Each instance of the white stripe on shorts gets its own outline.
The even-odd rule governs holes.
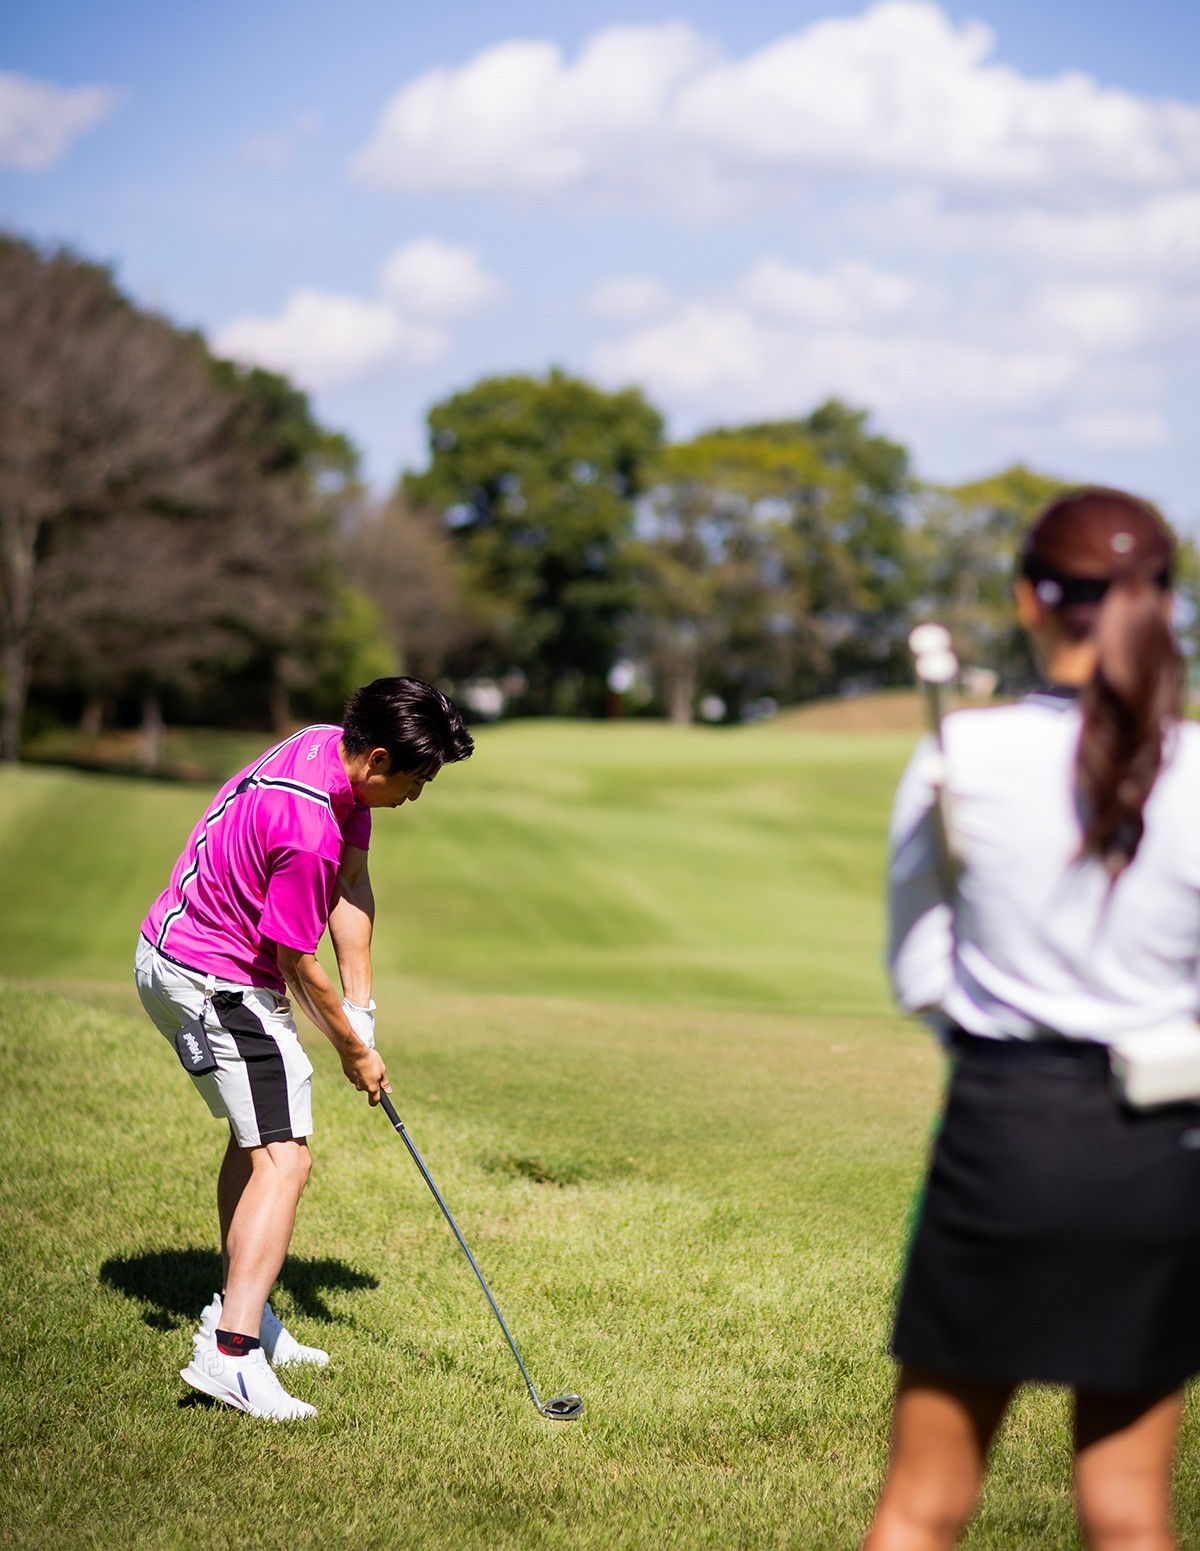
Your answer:
[[[216,1118],[228,1120],[239,1147],[247,1148],[282,1140],[304,1138],[312,1134],[311,1079],[313,1068],[300,1043],[289,1002],[272,991],[218,979],[204,1026],[218,1067],[215,1071],[191,1078]],[[202,1013],[206,975],[173,963],[144,938],[139,938],[135,972],[140,997],[147,1013],[174,1050],[174,1037],[181,1025]]]

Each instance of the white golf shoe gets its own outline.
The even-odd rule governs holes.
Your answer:
[[[328,1353],[318,1348],[305,1345],[296,1340],[277,1318],[268,1302],[265,1306],[260,1331],[260,1340],[268,1361],[276,1367],[306,1364],[317,1367],[325,1367],[329,1361]],[[199,1328],[192,1340],[196,1359],[215,1346],[215,1334],[220,1325],[222,1310],[222,1297],[218,1292],[202,1312]]]
[[[316,1416],[316,1408],[288,1393],[283,1387],[268,1362],[261,1347],[244,1356],[234,1357],[221,1353],[214,1342],[202,1355],[197,1351],[188,1367],[180,1371],[183,1380],[198,1391],[256,1417],[279,1421],[304,1419]]]

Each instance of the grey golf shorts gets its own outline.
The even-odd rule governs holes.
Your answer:
[[[218,1066],[215,1071],[191,1077],[214,1117],[228,1121],[238,1146],[249,1148],[283,1140],[307,1138],[312,1132],[311,1077],[313,1068],[301,1045],[288,1000],[272,991],[218,979],[205,1016],[205,1031]],[[206,975],[169,960],[144,938],[139,938],[135,967],[139,995],[146,1012],[174,1050],[174,1038],[181,1025],[200,1015],[205,1001]]]

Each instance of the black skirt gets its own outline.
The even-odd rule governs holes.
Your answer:
[[[1104,1047],[1064,1041],[1030,1044],[962,1037],[956,1050],[946,1107],[916,1220],[899,1297],[891,1350],[900,1361],[949,1375],[999,1383],[1046,1382],[1104,1394],[1169,1391],[1200,1370],[1200,1106],[1187,1104],[1139,1114],[1115,1099]]]

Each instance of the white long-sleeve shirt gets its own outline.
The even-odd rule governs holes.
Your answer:
[[[1007,707],[955,712],[945,722],[946,786],[951,796],[955,840],[964,865],[951,904],[946,903],[937,871],[933,814],[937,752],[928,738],[918,746],[897,791],[890,832],[888,964],[897,1001],[941,1029],[954,1024],[980,1036],[1030,1038],[1049,1032],[1104,1042],[1127,1032],[1200,1012],[1200,727],[1184,723],[1170,737],[1168,756],[1145,809],[1145,834],[1136,858],[1110,891],[1108,873],[1096,859],[1078,860],[1082,832],[1075,805],[1074,763],[1081,717],[1073,700],[1048,692]]]

